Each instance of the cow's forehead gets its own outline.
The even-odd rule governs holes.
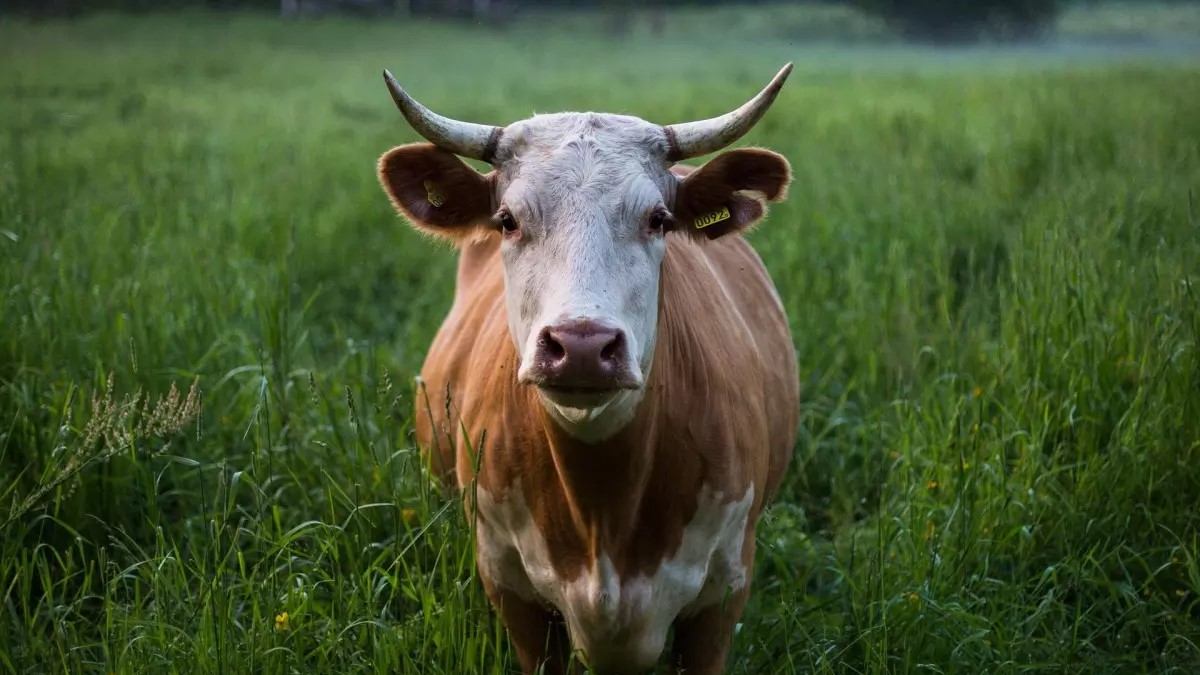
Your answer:
[[[575,113],[569,112],[538,115],[513,123],[505,129],[497,155],[501,162],[516,160],[522,163],[534,161],[541,157],[559,155],[565,150],[589,149],[603,155],[627,156],[631,159],[650,160],[662,163],[667,151],[667,138],[661,127],[633,116],[593,112]]]
[[[498,154],[504,185],[517,181],[528,188],[539,189],[550,188],[560,196],[572,195],[583,199],[621,192],[626,188],[645,182],[656,183],[665,181],[669,164],[666,160],[667,142],[661,127],[632,116],[590,113],[561,113],[538,115],[506,127]]]

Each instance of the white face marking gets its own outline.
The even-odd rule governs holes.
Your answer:
[[[569,582],[556,576],[545,541],[533,521],[520,489],[515,485],[507,500],[498,503],[484,490],[479,490],[478,559],[482,571],[497,584],[519,595],[523,600],[549,603],[563,613],[575,648],[581,651],[589,666],[605,671],[643,670],[653,666],[664,649],[668,631],[674,620],[723,601],[727,592],[739,590],[747,584],[747,570],[742,561],[742,550],[754,489],[752,485],[739,501],[723,502],[722,496],[705,487],[699,498],[697,512],[685,528],[679,549],[651,574],[621,580],[607,554],[601,553],[593,568]]]
[[[517,378],[528,379],[542,329],[585,319],[623,332],[632,378],[642,383],[649,371],[656,338],[660,273],[666,245],[662,235],[648,228],[651,212],[671,205],[677,183],[665,159],[665,138],[658,127],[629,116],[567,113],[537,116],[508,127],[499,154],[500,176],[497,182],[497,203],[518,222],[519,234],[505,237],[502,249],[509,328],[522,362]],[[575,398],[542,394],[542,400],[561,427],[583,439],[594,440],[613,433],[628,422],[641,397],[613,393]]]

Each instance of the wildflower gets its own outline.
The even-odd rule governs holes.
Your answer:
[[[980,397],[982,394],[982,388],[977,386],[977,387],[973,388],[972,393],[973,397]]]
[[[982,530],[984,534],[989,534],[990,532],[990,528],[986,526],[982,528]]]
[[[1187,593],[1187,591],[1182,589],[1177,589],[1174,594],[1178,597],[1186,597]]]
[[[910,592],[905,596],[908,601],[914,603],[919,601],[919,595],[914,592]]]
[[[928,541],[933,535],[935,530],[935,526],[932,520],[927,520],[926,528],[923,534],[923,540]]]
[[[401,513],[404,523],[408,525],[412,525],[416,523],[418,519],[418,514],[416,510],[411,508],[404,508]]]
[[[931,490],[935,489],[939,487],[939,483],[935,480],[932,480],[927,483],[926,487]]]
[[[895,559],[896,555],[896,553],[894,550],[889,552],[889,559]]]
[[[962,470],[969,470],[971,465],[970,463],[965,460],[961,462],[961,466]]]
[[[275,631],[287,631],[290,627],[289,616],[287,611],[283,611],[275,617]]]
[[[900,453],[894,450],[889,453],[890,457],[894,459],[899,457]]]

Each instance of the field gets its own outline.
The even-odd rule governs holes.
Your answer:
[[[613,39],[594,31],[310,21],[200,15],[92,18],[71,23],[0,23],[0,539],[0,672],[512,673],[508,644],[473,575],[469,524],[456,497],[441,493],[423,472],[410,435],[413,377],[453,293],[454,252],[425,241],[394,214],[374,176],[374,161],[391,146],[417,139],[390,102],[379,73],[386,66],[424,104],[454,117],[501,125],[537,111],[592,109],[630,113],[663,123],[710,116],[739,105],[789,59],[797,68],[772,110],[742,144],[767,146],[789,157],[796,177],[789,198],[752,234],[788,309],[802,372],[802,432],[781,500],[762,521],[753,596],[728,663],[731,673],[1200,673],[1200,75],[1196,53],[1130,58],[983,48],[941,56],[923,49],[813,45],[709,22],[710,32]]]

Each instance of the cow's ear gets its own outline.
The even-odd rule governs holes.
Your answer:
[[[790,165],[782,155],[763,149],[747,148],[727,151],[689,174],[682,180],[678,188],[674,210],[679,230],[691,236],[715,239],[731,232],[745,231],[761,220],[767,213],[767,202],[784,200],[791,177]]]
[[[394,148],[383,154],[378,163],[378,177],[391,202],[418,230],[458,245],[482,234],[491,227],[492,175],[480,173],[453,154],[428,143],[415,143]]]

